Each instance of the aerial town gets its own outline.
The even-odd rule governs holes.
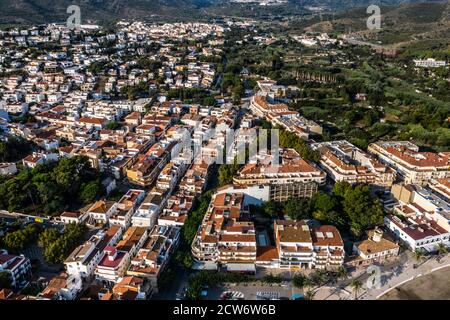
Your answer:
[[[352,43],[355,38],[324,32],[294,34],[278,33],[254,20],[227,19],[214,22],[149,22],[122,19],[110,27],[87,23],[71,29],[62,22],[0,29],[0,300],[357,300],[388,299],[397,285],[450,265],[450,213],[449,66],[446,58],[418,56],[411,58]],[[285,1],[263,1],[260,6],[279,6]],[[385,64],[378,71],[372,64]],[[435,104],[443,108],[424,109]]]

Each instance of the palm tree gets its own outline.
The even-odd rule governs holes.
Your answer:
[[[449,250],[443,243],[439,243],[437,246],[437,249],[438,255],[443,255],[449,252]]]
[[[349,275],[347,270],[346,268],[341,266],[337,271],[337,278],[343,280],[344,280],[348,279]]]
[[[361,289],[363,284],[362,283],[360,280],[356,279],[354,279],[351,283],[350,285],[352,288],[355,294],[355,300],[357,300],[358,293],[360,289]]]
[[[313,300],[313,299],[316,294],[316,292],[312,290],[308,290],[305,294],[304,296],[305,300]]]
[[[416,261],[419,262],[423,260],[424,260],[425,256],[424,251],[421,249],[416,249],[414,252],[414,256]]]
[[[306,286],[306,282],[307,278],[305,275],[301,274],[295,274],[293,278],[292,277],[292,282],[294,286],[295,287],[301,289],[302,289]]]
[[[314,272],[315,273],[310,274],[309,279],[310,279],[312,284],[317,286],[321,286],[325,284],[327,281],[328,280],[327,273],[325,270],[321,270],[319,269]]]

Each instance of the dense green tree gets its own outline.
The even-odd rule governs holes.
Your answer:
[[[276,217],[280,211],[279,205],[274,201],[273,200],[269,200],[269,201],[264,203],[262,206],[262,213],[270,217]]]
[[[379,199],[374,199],[370,196],[370,192],[368,186],[359,185],[346,192],[343,203],[343,209],[349,220],[350,231],[357,236],[363,231],[382,224],[384,215],[382,207]]]
[[[211,200],[212,194],[211,192],[207,192],[202,194],[195,202],[194,209],[189,215],[183,227],[182,232],[183,239],[186,243],[191,244],[206,212],[208,207]]]
[[[279,127],[276,127],[279,131],[279,142],[281,147],[288,148],[293,148],[299,153],[302,158],[316,162],[320,162],[320,154],[317,150],[313,150],[307,145],[305,141],[304,141],[295,134],[284,129]]]
[[[41,229],[35,224],[28,224],[25,228],[12,232],[6,233],[2,238],[0,242],[10,251],[17,252],[24,249],[31,243],[36,240],[39,233]]]
[[[91,182],[84,183],[81,185],[79,193],[79,198],[82,203],[87,204],[92,202],[97,199],[101,196],[103,195],[103,191],[104,189],[100,181],[89,181]]]
[[[237,173],[242,166],[242,165],[238,164],[236,159],[235,159],[232,164],[224,164],[220,166],[219,171],[219,185],[221,186],[232,183],[233,182],[233,178]]]
[[[214,106],[216,104],[216,100],[212,96],[208,96],[203,99],[203,105],[208,106]]]
[[[111,122],[107,124],[106,129],[113,130],[115,130],[119,128],[120,126],[120,124],[116,121],[111,121]]]
[[[47,262],[56,264],[57,263],[62,263],[68,256],[82,241],[87,230],[86,224],[78,224],[72,223],[67,225],[66,225],[63,233],[59,233],[58,231],[47,231],[42,233],[38,240],[38,244],[44,249],[43,255]]]
[[[46,215],[51,215],[60,213],[70,207],[75,207],[85,203],[86,199],[92,199],[92,195],[100,196],[103,192],[103,187],[98,183],[99,179],[99,173],[91,167],[89,160],[85,157],[76,156],[69,158],[64,158],[58,161],[48,163],[37,166],[31,170],[26,170],[20,171],[15,177],[9,177],[5,180],[0,181],[0,191],[2,195],[0,198],[0,209],[6,209],[10,211],[28,212],[31,211],[37,214]],[[98,188],[102,188],[99,192]]]
[[[17,161],[23,158],[33,150],[34,146],[32,142],[26,140],[21,137],[9,136],[6,141],[0,140],[0,162],[4,162]]]
[[[44,230],[39,236],[38,241],[38,245],[43,248],[45,248],[49,246],[53,243],[61,236],[60,232],[56,229],[52,228],[51,228]]]
[[[311,218],[312,214],[313,206],[310,199],[308,198],[299,198],[301,199],[294,198],[290,198],[286,201],[283,203],[285,214],[289,216],[292,219],[298,220]]]
[[[0,289],[3,288],[9,289],[12,288],[12,280],[9,272],[3,271],[1,272],[0,273]]]

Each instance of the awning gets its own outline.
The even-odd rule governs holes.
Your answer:
[[[255,273],[256,271],[255,265],[253,264],[247,264],[233,263],[229,263],[226,265],[227,271],[232,272],[251,272]]]
[[[197,270],[217,270],[218,268],[218,267],[217,263],[206,261],[208,262],[195,262],[192,268],[192,269]]]

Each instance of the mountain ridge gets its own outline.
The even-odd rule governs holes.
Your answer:
[[[242,4],[233,4],[228,0],[60,0],[56,1],[46,0],[0,0],[0,23],[5,24],[11,23],[16,24],[29,24],[59,22],[65,21],[70,15],[66,12],[68,5],[80,5],[82,23],[104,21],[109,21],[117,19],[137,19],[160,18],[178,20],[186,20],[207,17],[203,8],[228,5],[242,6]],[[320,6],[328,10],[339,10],[372,4],[374,0],[290,0],[285,6],[308,7]],[[377,0],[381,5],[394,5],[409,2],[427,2],[427,0]]]

